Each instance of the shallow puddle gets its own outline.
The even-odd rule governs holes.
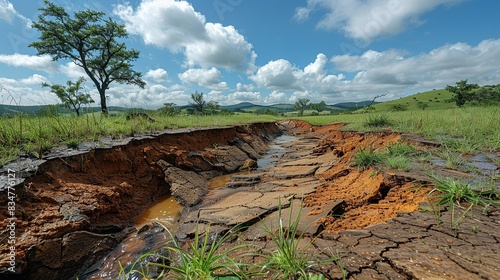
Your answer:
[[[158,199],[158,201],[149,206],[149,208],[145,211],[138,217],[134,221],[134,222],[138,228],[149,222],[159,222],[165,225],[174,225],[175,221],[184,207],[176,201],[174,197],[170,195]]]

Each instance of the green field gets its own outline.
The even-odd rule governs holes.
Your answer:
[[[145,111],[154,121],[152,122],[139,117],[128,120],[123,112],[110,112],[110,117],[104,117],[99,113],[89,113],[79,117],[68,114],[40,117],[23,114],[0,118],[0,167],[20,155],[40,157],[52,147],[63,145],[75,147],[83,141],[97,141],[104,136],[120,138],[146,133],[157,133],[166,129],[189,127],[219,126],[271,121],[290,118],[298,118],[317,125],[341,122],[350,123],[343,129],[360,131],[387,129],[422,134],[429,139],[437,141],[456,151],[463,153],[488,152],[500,152],[500,106],[465,106],[459,109],[453,102],[445,102],[451,98],[452,94],[444,90],[434,90],[391,101],[375,104],[371,110],[362,109],[352,112],[333,115],[324,115],[297,117],[293,112],[284,116],[259,115],[251,113],[235,113],[231,115],[191,115],[181,114],[174,116],[167,116],[158,111]],[[382,118],[388,122],[379,128],[367,125],[370,119]],[[408,105],[405,111],[394,111],[394,105],[399,104]],[[428,105],[424,110],[417,106],[417,102],[424,102]],[[305,110],[306,115],[311,114],[313,110]]]

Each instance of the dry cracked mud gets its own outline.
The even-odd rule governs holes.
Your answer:
[[[302,121],[291,120],[269,125],[242,126],[233,129],[203,130],[131,141],[123,146],[94,150],[82,155],[57,159],[39,169],[39,175],[25,180],[28,187],[20,195],[18,229],[24,246],[17,257],[27,265],[25,279],[35,279],[41,275],[52,275],[52,279],[69,279],[85,262],[85,270],[98,260],[84,257],[78,249],[85,247],[87,252],[102,256],[129,234],[127,224],[149,203],[162,194],[171,192],[166,170],[172,166],[180,170],[176,175],[193,171],[203,176],[199,184],[206,187],[205,179],[237,171],[250,159],[255,160],[264,154],[269,140],[283,131],[296,137],[293,141],[281,145],[283,149],[270,167],[233,175],[230,182],[222,188],[210,189],[200,204],[186,208],[178,223],[178,236],[188,241],[195,231],[224,231],[236,225],[245,225],[240,238],[223,245],[222,251],[241,242],[270,250],[274,246],[266,229],[277,229],[280,207],[285,226],[287,217],[300,218],[301,246],[311,258],[326,258],[332,255],[340,256],[340,263],[327,263],[315,268],[330,279],[341,279],[344,270],[348,279],[500,279],[500,207],[492,206],[484,213],[483,208],[473,207],[454,230],[450,227],[451,211],[447,206],[439,209],[439,220],[427,202],[433,186],[428,170],[417,164],[405,172],[380,167],[361,170],[352,165],[354,154],[362,148],[379,149],[400,142],[410,143],[423,151],[437,145],[418,136],[385,131],[369,132],[340,131],[344,124],[314,126]],[[468,174],[433,165],[432,173],[458,178]],[[43,262],[52,254],[57,254],[59,262]],[[258,257],[242,261],[259,262]],[[5,241],[6,232],[2,232],[0,236]],[[73,262],[64,262],[64,258],[70,258]],[[492,170],[498,173],[498,165]]]
[[[437,145],[414,136],[406,136],[388,131],[360,133],[339,131],[343,124],[315,127],[303,122],[289,122],[288,132],[296,134],[297,139],[285,146],[286,150],[274,166],[254,173],[234,176],[226,186],[241,190],[223,196],[212,193],[219,199],[209,199],[181,219],[181,231],[186,235],[193,235],[195,228],[201,233],[209,227],[211,232],[223,230],[241,224],[248,226],[238,241],[259,248],[273,249],[274,244],[268,231],[277,230],[280,217],[284,225],[288,225],[289,218],[300,220],[298,231],[304,241],[301,245],[310,258],[327,258],[333,255],[340,256],[340,263],[323,264],[315,269],[332,279],[342,279],[341,269],[345,270],[348,279],[500,279],[500,210],[498,206],[490,208],[488,213],[482,213],[482,207],[473,208],[460,223],[458,229],[452,229],[449,223],[451,213],[447,207],[442,207],[439,221],[427,202],[433,185],[430,179],[419,169],[403,173],[392,170],[371,168],[362,170],[352,166],[353,155],[361,149],[369,147],[377,149],[405,141],[422,149]],[[448,176],[457,175],[456,171],[436,168],[433,172]],[[244,261],[257,263],[257,258]],[[228,244],[221,251],[237,244]]]

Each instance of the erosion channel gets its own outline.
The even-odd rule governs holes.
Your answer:
[[[239,126],[168,131],[161,134],[119,140],[104,139],[99,143],[82,145],[78,150],[60,149],[40,160],[21,159],[6,166],[0,172],[4,177],[8,169],[16,170],[15,247],[16,271],[25,279],[116,279],[118,259],[126,269],[139,253],[160,249],[169,236],[164,229],[140,215],[160,200],[173,200],[167,216],[162,220],[178,239],[187,242],[198,232],[224,232],[237,225],[246,226],[239,239],[228,242],[220,249],[225,250],[242,242],[271,250],[273,245],[265,228],[277,228],[279,216],[300,218],[298,230],[304,240],[304,252],[314,258],[326,258],[334,253],[342,261],[323,264],[314,269],[331,279],[341,279],[343,274],[351,279],[500,279],[500,211],[498,206],[491,206],[487,212],[474,208],[460,222],[460,228],[452,228],[436,219],[436,213],[429,210],[428,195],[433,187],[431,179],[418,164],[405,171],[369,167],[364,169],[353,166],[354,154],[362,149],[378,149],[405,142],[424,150],[437,145],[420,137],[387,131],[365,132],[340,131],[344,124],[314,126],[302,121],[287,120],[276,123],[261,123]],[[2,190],[0,200],[1,244],[6,244],[10,233],[6,228],[9,222],[7,197]],[[2,245],[0,273],[8,273],[10,248]],[[436,165],[431,167],[433,173],[451,177],[467,175]],[[443,221],[449,221],[451,213],[446,206],[437,212]],[[210,187],[210,183],[217,180],[219,187]],[[279,143],[282,133],[288,137]],[[498,172],[498,166],[494,165],[492,172]]]

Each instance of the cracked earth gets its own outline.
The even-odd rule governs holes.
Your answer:
[[[340,256],[340,263],[327,263],[315,268],[331,279],[341,279],[343,269],[348,279],[500,279],[500,210],[498,206],[490,207],[485,214],[482,207],[473,207],[460,222],[458,228],[452,229],[450,208],[444,207],[435,211],[428,202],[429,194],[433,187],[431,180],[419,169],[401,172],[381,168],[362,170],[352,166],[352,160],[355,152],[362,148],[381,148],[401,141],[414,145],[420,149],[427,149],[435,143],[390,132],[371,132],[363,133],[338,131],[342,124],[315,127],[301,122],[288,122],[288,131],[295,133],[296,140],[284,145],[286,150],[274,166],[254,172],[234,175],[224,188],[211,191],[203,203],[181,218],[180,225],[181,236],[192,236],[197,227],[202,232],[210,225],[210,232],[226,230],[236,225],[242,224],[248,227],[236,242],[242,242],[273,251],[273,243],[268,232],[276,230],[279,223],[279,207],[283,224],[287,225],[289,218],[300,219],[298,230],[302,239],[299,246],[313,259],[323,259],[333,255]],[[457,172],[436,167],[432,172],[446,176],[456,176]],[[465,210],[455,208],[454,220]],[[224,244],[223,251],[236,244]],[[253,262],[258,260],[241,260]]]

